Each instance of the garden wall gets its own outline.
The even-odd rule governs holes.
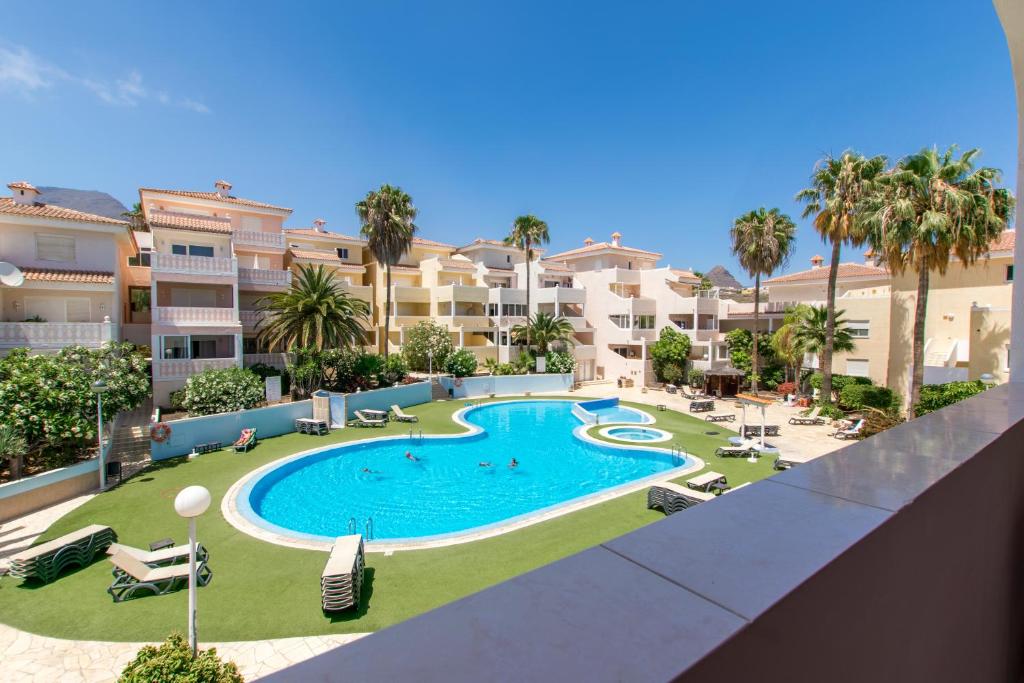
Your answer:
[[[466,398],[486,396],[491,394],[500,395],[517,395],[527,393],[558,392],[569,391],[575,382],[572,374],[533,374],[529,375],[490,376],[469,377],[461,379],[461,386],[456,386],[457,379],[450,377],[438,378],[444,388],[451,391],[454,398]]]
[[[69,499],[98,489],[98,460],[94,458],[67,467],[53,470],[0,485],[0,522],[4,522]]]
[[[150,442],[152,459],[155,461],[188,454],[196,444],[218,441],[227,446],[234,442],[243,428],[256,427],[259,438],[294,432],[294,419],[312,417],[312,400],[305,400],[246,410],[199,417],[186,418],[169,422],[171,429],[171,436],[164,443]]]
[[[388,410],[392,404],[396,404],[402,408],[414,405],[431,402],[431,382],[420,382],[415,384],[403,385],[349,394],[346,395],[346,402],[347,418],[353,418],[355,410]]]

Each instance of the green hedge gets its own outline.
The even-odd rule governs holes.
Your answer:
[[[849,410],[859,410],[865,408],[874,408],[882,410],[892,409],[898,406],[898,399],[894,392],[889,388],[853,382],[845,383],[839,395],[839,402],[842,407]]]
[[[979,380],[974,381],[956,382],[934,385],[924,385],[921,390],[919,402],[915,406],[915,415],[920,416],[950,405],[982,392],[989,388]]]

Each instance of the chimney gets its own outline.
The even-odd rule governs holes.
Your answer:
[[[320,232],[326,232],[324,227],[326,224],[326,220],[322,218],[318,218],[313,221],[315,231]]]
[[[223,197],[228,197],[232,188],[232,184],[224,180],[218,180],[214,183],[217,195]]]
[[[13,201],[17,204],[31,205],[35,203],[40,193],[33,185],[25,181],[19,181],[8,184],[8,188],[12,190]]]
[[[617,231],[612,233],[611,237],[613,247],[617,247],[621,246],[621,234]]]
[[[864,259],[864,264],[868,266],[872,266],[876,265],[875,254],[874,249],[870,248],[863,253]]]
[[[588,246],[588,247],[594,244],[594,240],[590,237],[587,237],[584,241],[584,246]]]
[[[811,258],[812,269],[817,269],[822,267],[824,262],[824,258],[820,255],[816,255]]]

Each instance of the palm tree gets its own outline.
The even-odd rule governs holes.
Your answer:
[[[548,243],[549,239],[548,225],[534,215],[530,214],[517,217],[514,221],[510,233],[505,239],[506,245],[515,246],[525,253],[526,296],[526,310],[528,316],[530,309],[530,264],[533,257],[533,246]],[[526,325],[526,344],[529,348],[531,332],[530,326]]]
[[[28,450],[28,446],[25,437],[17,428],[10,424],[2,424],[0,428],[0,456],[8,459],[9,474],[11,480],[21,479],[24,457]]]
[[[767,209],[762,207],[737,218],[731,230],[732,252],[749,275],[755,278],[754,307],[754,320],[751,379],[752,391],[756,396],[759,365],[758,340],[759,328],[760,283],[762,275],[767,276],[786,263],[793,249],[796,227],[792,220],[777,208]]]
[[[1000,171],[990,167],[975,168],[975,161],[981,152],[977,149],[968,150],[958,157],[956,145],[940,153],[937,148],[922,150],[899,161],[894,169],[880,177],[878,190],[863,201],[869,243],[894,274],[916,271],[918,277],[913,339],[911,386],[908,417],[913,420],[915,404],[919,401],[924,369],[925,327],[930,274],[933,270],[943,274],[954,256],[967,266],[988,253],[991,242],[1007,229],[1015,200],[1007,189],[995,187],[1000,179]]]
[[[845,243],[855,247],[862,245],[867,237],[862,224],[858,219],[858,206],[873,189],[877,178],[884,172],[887,160],[883,155],[867,158],[848,150],[837,158],[829,154],[819,161],[811,178],[811,186],[798,193],[795,199],[806,204],[802,218],[814,216],[813,225],[823,240],[830,242],[832,247],[826,302],[827,315],[826,338],[819,358],[822,375],[822,401],[831,403],[832,359],[834,350],[836,289],[841,247]]]
[[[560,343],[574,345],[573,335],[574,329],[571,323],[562,316],[555,316],[543,312],[539,312],[524,324],[515,325],[511,331],[514,343],[520,343],[524,341],[529,348],[531,338],[540,355],[546,354],[550,346]]]
[[[832,315],[832,334],[829,336],[829,312],[827,306],[804,306],[794,325],[793,335],[795,344],[801,349],[802,353],[811,353],[820,356],[830,340],[835,353],[854,351],[855,343],[843,317],[845,310],[834,311]],[[821,393],[821,400],[831,402],[831,395],[826,396],[823,382]],[[832,391],[830,384],[828,391]]]
[[[798,304],[785,311],[782,325],[776,329],[771,338],[771,346],[777,357],[784,362],[787,374],[792,369],[794,381],[799,382],[799,372],[803,359],[805,351],[796,338],[796,332],[797,324],[809,306],[805,304]]]
[[[412,203],[411,197],[399,188],[384,184],[376,191],[369,192],[365,198],[356,204],[357,213],[362,223],[360,233],[368,239],[367,247],[378,263],[386,268],[386,300],[384,334],[384,357],[388,357],[389,347],[389,324],[391,309],[391,269],[410,248],[417,228],[413,222],[418,214]]]
[[[257,327],[258,340],[270,349],[279,348],[287,349],[313,347],[320,350],[364,343],[365,333],[362,324],[368,320],[369,306],[365,301],[350,296],[336,282],[332,273],[322,265],[315,266],[302,266],[288,291],[274,293],[259,300],[258,307],[264,314]]]
[[[145,222],[144,218],[144,214],[141,202],[135,202],[130,210],[121,213],[121,216],[131,224],[132,229],[140,231],[148,231],[148,227]]]

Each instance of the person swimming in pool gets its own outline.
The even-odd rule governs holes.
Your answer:
[[[361,471],[362,473],[375,474],[379,474],[382,472],[378,471],[369,469],[371,468],[364,467]]]
[[[419,462],[419,458],[415,456],[409,451],[408,450],[405,454],[406,459],[410,460],[412,462]]]
[[[519,464],[517,460],[513,457],[508,465],[509,469],[515,469]]]
[[[483,461],[485,462],[479,462],[478,465],[479,467],[488,468],[492,467],[493,465],[492,463],[488,461]]]

